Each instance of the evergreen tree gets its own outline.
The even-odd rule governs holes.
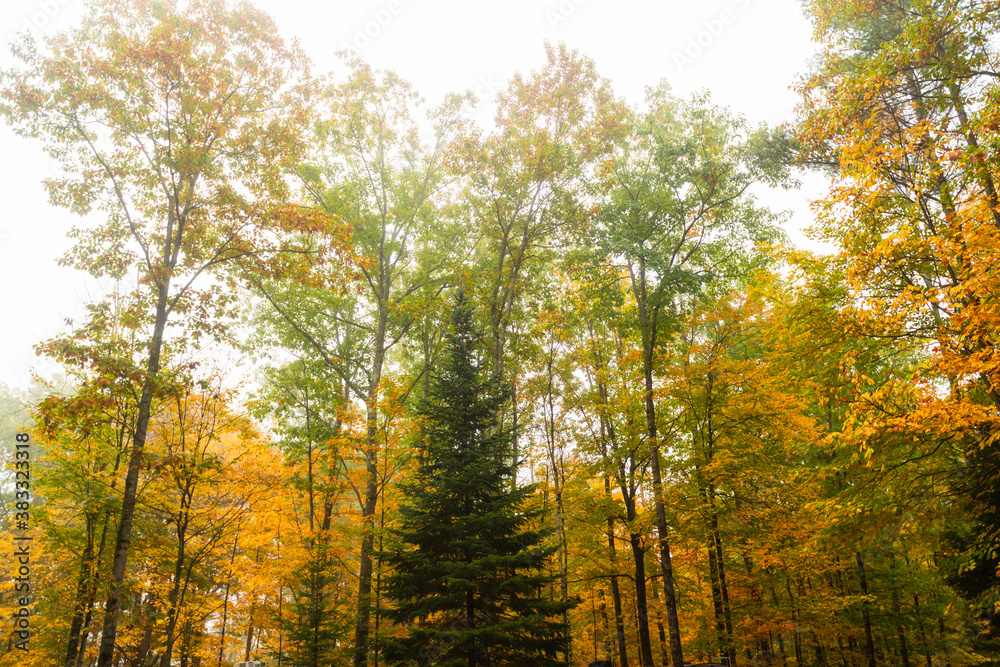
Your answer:
[[[277,620],[283,635],[285,644],[280,655],[283,664],[289,664],[298,667],[321,667],[336,663],[340,653],[339,645],[346,639],[349,629],[348,624],[336,608],[336,577],[330,574],[332,570],[327,544],[321,542],[311,545],[309,559],[293,574],[294,584],[291,589],[291,598],[284,613]]]
[[[386,614],[409,629],[405,637],[388,641],[385,654],[390,663],[474,667],[506,665],[564,665],[569,632],[559,617],[571,604],[543,599],[540,592],[554,580],[543,569],[552,549],[542,545],[543,533],[526,527],[539,513],[524,507],[530,485],[513,490],[510,481],[515,472],[512,431],[499,428],[499,415],[508,393],[495,378],[484,377],[479,338],[472,324],[472,309],[459,291],[453,315],[453,331],[448,335],[449,355],[434,379],[429,398],[419,408],[426,419],[415,476],[406,484],[399,528],[394,529],[395,547],[381,555],[394,572],[385,581],[385,595],[396,603]]]

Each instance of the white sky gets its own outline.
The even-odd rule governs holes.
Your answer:
[[[254,4],[273,16],[286,37],[298,37],[320,72],[339,68],[334,52],[353,45],[375,67],[393,69],[413,83],[431,105],[439,102],[446,93],[471,89],[490,99],[515,71],[525,72],[544,64],[544,40],[577,48],[594,60],[600,73],[611,80],[618,94],[640,103],[644,87],[666,79],[678,94],[708,88],[715,101],[745,115],[750,121],[776,124],[791,119],[797,98],[790,86],[805,72],[816,46],[810,42],[811,29],[798,0],[703,0],[694,4],[677,0],[333,0],[257,0]],[[40,367],[31,346],[66,329],[65,317],[80,318],[90,290],[99,293],[100,288],[54,263],[69,245],[64,233],[80,219],[49,205],[40,181],[56,172],[36,142],[19,138],[0,123],[0,150],[3,156],[0,199],[0,383],[25,386],[32,367],[46,374],[55,369]],[[0,31],[7,43],[16,31],[30,30],[41,36],[74,24],[82,11],[82,0],[2,0]],[[763,198],[773,209],[793,211],[788,233],[799,244],[805,243],[799,230],[810,223],[808,199],[824,194],[823,178],[812,174],[801,191],[769,193]],[[9,67],[14,61],[5,47],[0,55],[0,66]]]

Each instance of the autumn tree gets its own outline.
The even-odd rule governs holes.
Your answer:
[[[971,502],[966,508],[981,524],[975,542],[983,552],[996,548],[994,481],[1000,399],[995,332],[997,325],[995,261],[1000,217],[997,189],[998,98],[995,6],[968,2],[884,2],[875,7],[850,1],[811,2],[816,38],[824,44],[823,56],[803,88],[799,134],[801,162],[833,166],[835,179],[829,195],[820,205],[817,233],[841,247],[845,282],[854,300],[845,306],[845,320],[856,335],[893,342],[897,352],[926,357],[903,375],[863,383],[859,388],[872,408],[854,427],[855,434],[871,429],[893,434],[894,442],[885,442],[891,457],[901,456],[889,470],[921,469],[936,458],[939,470],[950,466],[952,445],[964,448],[969,473],[951,480]],[[868,438],[858,437],[861,450],[879,452]]]
[[[395,73],[378,71],[355,57],[347,59],[348,77],[324,90],[325,113],[315,126],[317,137],[309,166],[299,173],[315,207],[351,226],[350,281],[327,275],[331,281],[309,287],[278,281],[260,281],[256,287],[277,316],[270,318],[282,344],[320,361],[340,394],[332,399],[344,403],[357,399],[365,405],[365,433],[361,447],[366,473],[359,499],[362,514],[355,630],[355,665],[365,664],[368,659],[373,593],[375,524],[380,492],[380,420],[385,413],[383,387],[393,360],[404,360],[403,348],[414,344],[409,338],[424,326],[435,327],[434,318],[427,318],[453,270],[456,230],[437,214],[444,183],[443,150],[462,122],[463,97],[453,96],[426,114],[432,130],[432,145],[424,144],[417,112],[421,100],[412,87]],[[402,404],[419,381],[427,356],[416,354],[416,371],[397,399]]]
[[[768,286],[775,279],[762,272],[753,277],[754,283],[711,295],[681,319],[681,327],[672,345],[665,349],[662,361],[670,376],[660,404],[675,416],[665,431],[673,444],[667,471],[674,482],[672,510],[682,517],[683,539],[705,556],[717,653],[728,656],[733,665],[741,648],[755,655],[771,653],[770,639],[761,629],[767,626],[761,553],[771,544],[769,532],[747,528],[751,525],[775,525],[786,521],[805,502],[804,483],[792,462],[818,438],[813,418],[808,412],[807,396],[789,374],[780,342],[770,338],[775,325]]]
[[[671,660],[680,665],[683,661],[670,557],[669,536],[663,499],[660,451],[663,443],[654,393],[656,350],[669,334],[673,314],[707,282],[746,272],[759,260],[755,245],[775,238],[774,217],[755,203],[748,190],[754,182],[780,183],[784,170],[761,159],[755,149],[762,134],[749,131],[744,120],[701,99],[683,101],[673,96],[665,85],[648,91],[648,112],[634,113],[628,121],[632,130],[599,167],[594,185],[603,192],[598,219],[591,233],[592,244],[603,252],[607,264],[623,270],[636,311],[635,326],[641,337],[646,439],[649,448],[663,587],[671,645]]]
[[[59,546],[78,552],[76,588],[71,607],[68,637],[63,658],[66,665],[74,666],[82,661],[89,639],[96,634],[92,619],[97,597],[108,577],[108,559],[118,510],[114,498],[121,485],[120,475],[137,415],[142,370],[135,357],[139,343],[134,329],[127,324],[136,314],[137,302],[131,298],[111,295],[105,301],[88,305],[88,321],[68,336],[60,336],[37,346],[37,351],[59,362],[72,388],[68,391],[55,391],[35,404],[39,440],[53,459],[41,487],[51,483],[51,501],[44,516],[52,516],[52,530],[47,531]],[[69,507],[79,508],[80,512],[66,511]]]
[[[631,573],[620,580],[633,582],[639,664],[653,664],[647,582],[649,578],[647,561],[649,516],[643,502],[643,484],[649,473],[649,450],[645,440],[644,400],[641,387],[640,344],[634,330],[635,310],[627,300],[627,288],[622,271],[607,270],[598,254],[587,257],[578,255],[574,273],[578,279],[572,290],[575,316],[578,320],[576,342],[569,356],[585,374],[586,382],[572,402],[588,436],[578,444],[594,470],[603,480],[603,498],[596,504],[605,513],[608,567],[614,614],[618,658],[624,666],[628,664],[624,609],[629,606],[619,579],[618,544],[626,544],[630,552],[632,565]]]
[[[344,403],[343,383],[336,377],[327,377],[320,365],[300,360],[281,367],[265,369],[262,378],[264,386],[254,405],[257,413],[275,420],[274,429],[285,462],[282,472],[289,494],[301,509],[289,516],[285,532],[283,561],[289,564],[290,572],[280,574],[284,593],[289,598],[277,621],[284,636],[281,648],[282,655],[300,665],[319,665],[339,658],[338,646],[348,641],[350,606],[345,581],[349,574],[337,561],[349,547],[348,529],[337,527],[353,504],[352,491],[353,479],[348,470],[355,462],[353,441],[359,420]]]
[[[99,210],[102,220],[72,231],[76,243],[63,262],[97,276],[117,280],[138,277],[137,291],[150,318],[140,323],[147,347],[114,551],[114,583],[107,598],[99,666],[108,667],[113,661],[122,586],[126,572],[139,475],[168,323],[183,322],[193,337],[219,334],[219,317],[226,313],[234,297],[213,286],[206,273],[222,277],[221,269],[256,270],[291,246],[281,231],[304,228],[309,217],[287,204],[288,182],[282,174],[297,160],[305,117],[306,63],[304,55],[284,44],[270,19],[245,4],[232,7],[197,0],[181,7],[177,2],[133,2],[91,3],[80,27],[47,38],[42,48],[27,38],[14,48],[23,66],[3,73],[2,112],[19,133],[41,139],[45,149],[62,167],[66,175],[46,182],[53,202],[81,214]]]
[[[461,199],[475,233],[475,251],[470,258],[470,290],[474,289],[481,303],[492,350],[489,359],[493,369],[512,385],[512,398],[507,417],[516,430],[519,423],[519,388],[518,337],[526,331],[525,301],[538,278],[548,272],[555,248],[582,219],[581,183],[596,157],[609,149],[608,137],[622,131],[618,118],[620,103],[613,95],[609,81],[600,77],[592,60],[564,45],[545,45],[545,65],[526,74],[516,73],[497,97],[496,126],[491,132],[475,128],[457,141],[450,157],[464,187]]]

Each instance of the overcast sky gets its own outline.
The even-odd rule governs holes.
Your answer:
[[[544,41],[563,42],[593,58],[600,74],[610,79],[617,93],[638,104],[646,87],[664,79],[680,94],[708,88],[714,101],[745,115],[751,122],[775,124],[792,119],[797,98],[792,86],[807,70],[816,48],[799,0],[705,0],[695,3],[672,0],[325,0],[259,0],[253,3],[273,16],[284,36],[297,37],[320,71],[338,71],[337,50],[353,48],[376,67],[393,69],[411,82],[432,105],[452,91],[472,90],[490,99],[514,72],[535,69],[544,63]],[[36,142],[16,137],[5,125],[0,125],[3,174],[0,190],[0,383],[26,386],[32,366],[46,374],[31,346],[66,329],[65,318],[81,318],[82,304],[101,289],[55,263],[68,246],[65,233],[79,219],[49,205],[40,180],[56,172]],[[82,12],[83,0],[2,0],[0,31],[7,43],[20,30],[46,35],[74,24]],[[792,210],[788,233],[799,245],[805,243],[799,230],[810,223],[808,199],[823,194],[823,180],[815,175],[797,192],[768,193],[764,198],[774,210]],[[0,57],[3,68],[14,64],[6,47]]]

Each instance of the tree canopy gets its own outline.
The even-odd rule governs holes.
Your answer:
[[[0,115],[60,168],[46,183],[52,202],[82,216],[64,263],[103,281],[84,318],[35,348],[63,372],[23,389],[0,387],[5,541],[30,544],[30,566],[5,558],[0,609],[15,621],[0,648],[0,667],[226,667],[256,659],[286,666],[675,664],[955,667],[1000,661],[1000,365],[997,353],[1000,227],[1000,29],[997,3],[962,0],[814,0],[804,5],[822,52],[796,87],[802,99],[794,123],[757,127],[703,93],[683,97],[661,81],[640,101],[620,99],[589,57],[562,44],[545,44],[543,61],[499,87],[494,119],[481,127],[468,112],[476,95],[456,93],[430,105],[400,76],[345,53],[337,73],[321,74],[265,13],[223,0],[92,0],[77,27],[12,45],[16,63],[0,73]],[[824,254],[790,246],[784,216],[766,206],[768,188],[790,187],[801,170],[820,170],[830,191],[814,204],[812,235],[833,249]]]

